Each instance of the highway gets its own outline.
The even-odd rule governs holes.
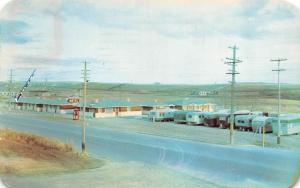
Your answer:
[[[199,174],[216,179],[221,179],[226,182],[238,182],[253,181],[258,182],[268,187],[288,187],[296,171],[300,166],[300,153],[286,150],[271,149],[252,146],[226,146],[202,143],[179,139],[142,134],[135,133],[127,131],[118,131],[114,129],[103,128],[99,127],[87,127],[87,147],[88,153],[95,157],[104,158],[125,162],[130,161],[136,161],[148,164],[162,166],[186,173],[195,177]],[[0,114],[0,127],[13,129],[58,139],[64,142],[73,143],[79,150],[81,143],[81,127],[73,124],[47,120],[35,119],[28,116],[4,114]]]

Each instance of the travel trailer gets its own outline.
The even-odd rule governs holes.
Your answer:
[[[252,123],[253,119],[257,116],[255,115],[238,115],[236,116],[235,117],[235,127],[240,130],[248,130],[248,131],[252,130]]]
[[[272,117],[260,116],[255,116],[257,117],[253,118],[252,123],[252,131],[258,133],[260,131],[261,127],[265,127],[265,133],[271,133],[272,131],[272,119],[273,119]]]
[[[280,116],[280,135],[286,135],[299,134],[300,132],[300,115],[296,114],[286,114]],[[274,134],[278,134],[278,117],[274,117],[276,118],[273,118],[271,123],[272,125],[273,132]]]
[[[148,119],[152,121],[174,121],[174,113],[178,110],[172,109],[159,109],[157,110],[152,110],[149,112]]]
[[[219,122],[219,117],[217,113],[205,113],[204,116],[204,125],[211,127],[218,127],[220,125]]]
[[[187,123],[187,114],[190,113],[196,112],[200,112],[201,111],[191,110],[179,110],[175,112],[174,117],[174,122],[179,123]]]
[[[196,112],[190,111],[192,112],[188,112],[186,116],[186,120],[188,124],[197,125],[203,125],[204,123],[204,118],[205,112]]]

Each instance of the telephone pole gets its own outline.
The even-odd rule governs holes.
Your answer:
[[[10,101],[12,96],[14,96],[13,91],[14,87],[13,86],[13,80],[14,74],[13,76],[13,71],[11,68],[9,71],[9,76],[8,74],[9,78],[8,89],[7,87],[8,91],[8,101],[9,99],[8,104],[8,109],[10,112],[11,108],[11,101]]]
[[[85,60],[84,65],[84,69],[82,70],[83,78],[82,76],[83,80],[83,117],[82,134],[82,153],[86,153],[86,102],[87,90],[88,74],[89,69],[88,71],[87,69],[87,63]]]
[[[277,72],[278,89],[278,110],[277,108],[278,112],[278,125],[277,140],[277,144],[280,144],[281,140],[280,138],[281,124],[280,120],[281,106],[281,88],[280,77],[280,73],[281,71],[285,71],[285,69],[280,69],[280,66],[281,62],[286,61],[288,60],[285,58],[279,58],[277,59],[272,59],[269,61],[273,62],[277,62],[277,69],[273,69],[272,71]]]
[[[237,64],[242,62],[241,60],[237,59],[236,54],[237,49],[238,49],[235,44],[235,46],[229,48],[233,50],[233,54],[232,58],[226,58],[227,62],[224,63],[230,66],[229,72],[228,72],[225,74],[230,74],[232,76],[231,85],[231,106],[230,123],[230,144],[234,144],[233,133],[234,135],[234,94],[236,78],[236,74],[240,74],[236,71],[236,68]]]
[[[13,96],[13,77],[16,75],[13,75],[13,69],[10,69],[9,72],[9,77],[8,90],[9,96]]]

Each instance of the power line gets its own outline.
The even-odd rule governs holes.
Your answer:
[[[230,60],[224,63],[228,65],[232,68],[225,74],[230,74],[232,78],[231,85],[231,107],[230,124],[230,144],[233,144],[234,142],[233,136],[234,132],[234,94],[236,79],[236,74],[240,74],[236,71],[236,68],[237,64],[242,62],[241,60],[237,59],[236,54],[237,49],[238,49],[235,44],[235,46],[229,48],[233,50],[233,54],[232,58],[226,58],[226,60]]]
[[[281,124],[280,120],[281,106],[281,89],[280,76],[280,72],[285,71],[285,69],[282,69],[280,68],[281,62],[287,61],[287,59],[285,58],[280,58],[276,59],[272,59],[269,61],[273,62],[277,62],[277,69],[273,69],[272,71],[277,72],[278,89],[278,119],[277,117],[278,121],[278,125],[277,140],[277,144],[280,144],[280,138]]]

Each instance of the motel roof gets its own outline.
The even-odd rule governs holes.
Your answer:
[[[194,105],[196,105],[209,104],[201,100],[195,99],[190,99],[178,100],[163,102],[150,101],[142,102],[137,102],[122,100],[102,99],[103,100],[95,101],[87,101],[86,106],[86,107],[93,108],[101,108],[120,107],[124,107],[143,106],[147,106],[151,107],[158,106],[164,106],[168,107],[173,106]],[[31,98],[19,98],[21,99],[17,102],[13,99],[12,98],[10,102],[17,103],[36,104],[55,105],[70,105],[73,103],[69,103],[66,99],[53,99]],[[83,103],[81,102],[74,105],[78,107],[83,107]]]
[[[208,104],[207,102],[197,99],[184,99],[182,100],[177,100],[171,101],[167,101],[166,104],[177,106],[192,105],[199,105]]]
[[[91,108],[103,108],[120,107],[126,107],[139,106],[139,104],[135,102],[134,102],[119,100],[104,99],[94,102],[87,102],[87,103],[86,107]],[[76,106],[81,107],[83,106],[83,103],[80,103]]]
[[[69,105],[72,103],[68,103],[67,100],[59,99],[49,99],[33,98],[20,98],[17,102],[13,99],[12,98],[10,102],[17,103],[33,104],[37,104],[54,105]]]
[[[140,101],[139,106],[151,107],[156,106],[172,106],[172,105],[165,103],[167,102],[161,102],[151,101],[147,101],[145,102],[141,102]]]

